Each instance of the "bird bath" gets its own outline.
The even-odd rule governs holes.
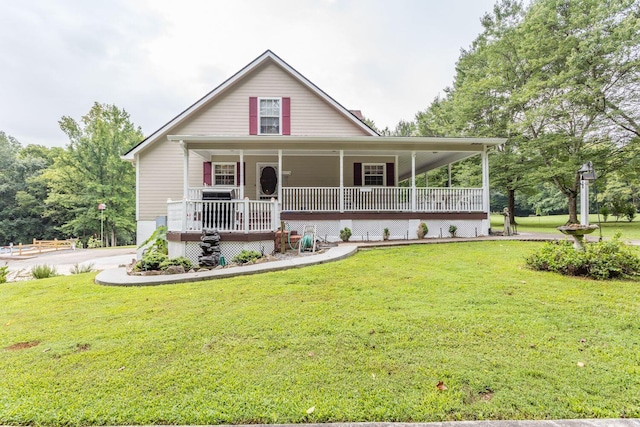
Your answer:
[[[574,248],[578,251],[584,251],[585,247],[584,236],[593,232],[600,227],[596,225],[590,225],[570,224],[563,226],[557,227],[558,230],[564,234],[572,236],[574,239]]]
[[[592,162],[586,162],[577,172],[580,176],[580,185],[581,189],[580,193],[581,203],[581,219],[580,224],[570,224],[558,227],[556,228],[564,234],[574,237],[574,247],[576,251],[585,251],[584,236],[591,233],[600,227],[596,225],[589,225],[589,185],[590,181],[595,181],[596,177]]]

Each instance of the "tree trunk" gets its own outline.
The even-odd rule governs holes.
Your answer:
[[[567,196],[568,198],[569,218],[568,223],[571,224],[578,224],[579,222],[577,216],[577,194],[572,193]]]
[[[508,189],[508,208],[510,216],[510,224],[512,225],[516,225],[515,216],[515,190],[513,189]]]

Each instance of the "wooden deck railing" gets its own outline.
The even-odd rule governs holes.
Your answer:
[[[168,206],[167,226],[169,231],[199,231],[214,228],[222,232],[262,232],[275,231],[279,223],[278,203],[274,201],[262,201],[242,200],[220,201],[187,200],[175,202],[169,201]]]

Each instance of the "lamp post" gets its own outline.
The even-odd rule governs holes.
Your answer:
[[[106,204],[102,203],[101,202],[98,206],[98,210],[100,210],[101,216],[101,246],[106,246],[104,243],[103,237],[104,235],[104,211],[106,208]]]

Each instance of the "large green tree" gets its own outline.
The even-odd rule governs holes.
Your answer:
[[[129,114],[113,105],[95,103],[89,112],[78,122],[70,117],[64,116],[59,122],[61,128],[67,135],[70,141],[65,151],[58,157],[47,173],[50,189],[50,193],[47,199],[48,215],[63,224],[61,228],[66,234],[83,237],[101,234],[101,215],[98,209],[98,204],[106,204],[107,208],[104,212],[104,240],[106,245],[115,245],[134,241],[135,224],[135,169],[130,163],[122,161],[120,157],[143,138],[142,131],[131,122]]]
[[[47,188],[42,181],[42,176],[47,167],[52,164],[55,153],[60,149],[49,149],[42,146],[32,145],[24,147],[14,138],[0,131],[0,244],[4,245],[10,243],[29,243],[33,238],[40,239],[51,239],[61,236],[55,228],[56,224],[48,218],[44,218],[44,201],[47,196]]]
[[[577,222],[577,199],[580,177],[577,171],[584,162],[593,161],[602,176],[629,160],[631,143],[638,134],[638,78],[640,49],[639,6],[637,0],[534,0],[526,8],[520,1],[502,0],[483,19],[484,30],[468,50],[463,52],[458,63],[453,87],[446,90],[446,99],[435,101],[426,112],[418,115],[418,128],[422,134],[461,136],[507,136],[508,143],[492,156],[492,185],[505,190],[509,197],[509,207],[513,206],[516,191],[534,188],[545,182],[553,184],[567,199],[571,222]]]

